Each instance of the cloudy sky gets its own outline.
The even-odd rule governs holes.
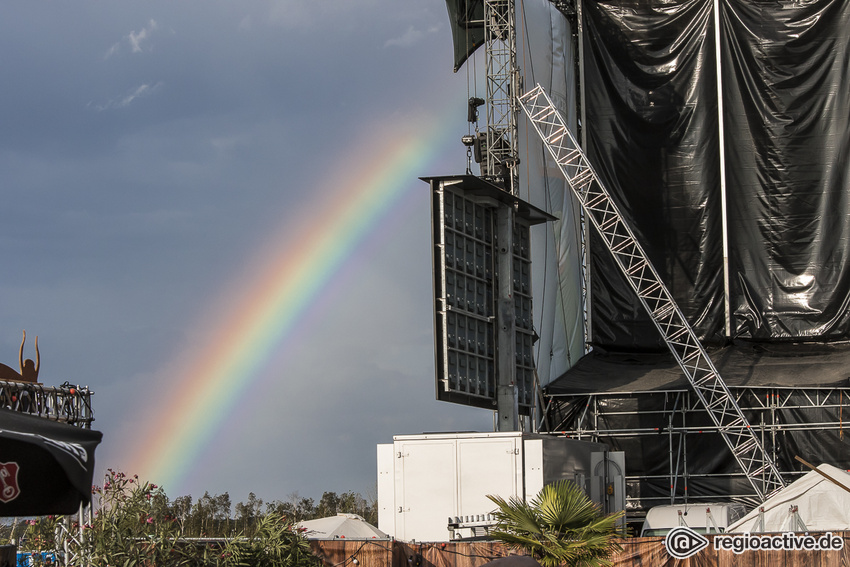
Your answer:
[[[492,413],[438,402],[434,399],[429,194],[419,176],[464,173],[467,75],[452,73],[451,41],[444,0],[284,0],[108,2],[81,0],[73,2],[5,2],[0,5],[0,188],[3,198],[0,227],[0,361],[16,368],[22,329],[28,332],[27,356],[35,358],[31,337],[39,335],[42,383],[88,385],[95,393],[95,427],[105,435],[97,454],[99,469],[109,466],[163,484],[170,497],[228,492],[236,502],[252,491],[265,500],[284,499],[294,492],[317,499],[324,490],[374,492],[376,443],[391,442],[393,434],[492,428]],[[277,267],[298,264],[319,269],[299,255],[333,255],[314,241],[335,227],[335,205],[388,177],[393,187],[391,207],[349,207],[368,221],[356,234],[332,233],[344,255],[321,276],[301,282],[313,292],[290,298],[300,309],[285,328],[264,328],[272,343],[241,354],[256,363],[244,372],[232,371],[232,383],[204,382],[203,363],[213,361],[234,315]],[[414,142],[420,157],[394,155],[395,141]],[[149,458],[161,447],[185,456],[186,463],[170,468],[179,457]],[[167,419],[175,440],[170,447],[156,427]],[[181,429],[202,422],[206,433],[189,434]]]

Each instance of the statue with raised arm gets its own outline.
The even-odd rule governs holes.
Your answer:
[[[0,363],[0,381],[30,382],[37,383],[40,365],[40,355],[38,347],[38,339],[37,335],[35,341],[36,359],[35,363],[32,359],[24,359],[23,352],[27,333],[23,330],[23,337],[19,352],[19,363],[20,373],[16,372],[13,368]]]
[[[38,348],[38,338],[36,335],[35,342],[36,359],[35,364],[32,359],[28,359],[24,360],[23,356],[24,346],[26,338],[26,333],[24,329],[19,355],[20,373],[24,381],[31,382],[37,382],[40,365],[40,354]]]

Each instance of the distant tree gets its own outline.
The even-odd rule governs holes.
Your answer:
[[[313,498],[301,498],[298,502],[296,508],[297,514],[304,519],[312,519],[317,517],[315,504]]]
[[[246,503],[240,502],[235,505],[235,510],[237,517],[237,523],[241,532],[247,536],[251,537],[256,528],[258,521],[262,514],[263,500],[256,497],[253,492],[249,492],[248,498]]]
[[[274,515],[282,517],[292,521],[294,516],[294,509],[290,503],[279,500],[274,500],[266,502],[265,515]]]
[[[334,492],[326,492],[323,493],[316,510],[316,517],[322,517],[335,516],[338,510],[340,501],[339,496]]]
[[[342,494],[339,499],[339,512],[344,513],[353,513],[359,515],[365,519],[370,513],[369,507],[367,501],[358,493],[349,491]]]
[[[216,495],[213,499],[214,505],[214,519],[216,523],[215,532],[222,535],[230,535],[231,528],[230,524],[231,514],[231,501],[228,491],[220,495]]]
[[[197,500],[192,509],[190,533],[195,536],[205,537],[210,536],[214,527],[215,501],[208,491],[205,491],[204,495]]]
[[[367,493],[365,498],[366,502],[366,508],[367,514],[363,515],[366,520],[373,525],[377,525],[378,521],[378,508],[377,485],[377,481]]]
[[[170,505],[170,512],[173,518],[175,518],[179,526],[180,533],[186,533],[187,527],[187,520],[189,520],[192,508],[192,497],[188,495],[177,497]]]
[[[294,522],[298,522],[313,518],[315,517],[314,500],[307,498],[302,498],[298,492],[291,492],[285,501],[275,500],[268,503],[266,509],[268,513],[275,513],[285,517]]]

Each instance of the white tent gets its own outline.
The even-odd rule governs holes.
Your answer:
[[[815,470],[809,472],[765,501],[761,507],[757,507],[748,514],[727,528],[726,533],[778,533],[792,531],[827,531],[850,530],[850,474],[831,465],[821,464],[817,469],[849,489],[843,488]],[[761,515],[759,508],[763,508],[763,526]]]
[[[356,514],[341,513],[334,516],[300,522],[298,526],[305,530],[304,534],[309,539],[323,540],[330,539],[390,539],[388,535],[370,524],[362,517]]]

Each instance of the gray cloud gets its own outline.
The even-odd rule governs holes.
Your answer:
[[[39,338],[45,383],[77,382],[95,390],[95,426],[106,434],[97,456],[98,467],[117,466],[124,447],[143,441],[160,406],[173,392],[172,363],[203,336],[203,323],[249,268],[248,260],[283,226],[309,219],[316,225],[327,219],[329,205],[307,209],[306,202],[326,202],[333,193],[316,182],[382,122],[390,123],[401,140],[419,135],[411,115],[433,115],[433,122],[450,123],[447,109],[456,114],[457,139],[465,132],[465,78],[451,73],[451,47],[442,0],[412,3],[387,0],[315,2],[223,2],[155,0],[140,5],[82,0],[72,5],[0,4],[0,47],[4,54],[4,80],[0,84],[0,180],[5,203],[0,212],[0,253],[5,271],[0,287],[0,363],[15,363],[22,329]],[[407,208],[396,210],[347,268],[291,344],[280,347],[243,403],[252,405],[247,419],[228,421],[219,435],[232,456],[222,463],[218,451],[203,456],[190,479],[168,494],[230,491],[237,500],[251,491],[267,500],[295,493],[318,497],[323,490],[369,491],[375,483],[374,445],[398,434],[428,430],[489,428],[491,414],[434,401],[431,313],[430,236],[427,188],[416,176],[462,172],[466,162],[461,144],[432,152],[439,156],[398,182],[416,197]],[[295,238],[286,244],[296,251],[301,243]]]
[[[384,47],[396,47],[409,48],[421,43],[426,36],[426,35],[439,33],[441,26],[433,26],[424,31],[416,28],[412,25],[410,25],[403,34],[388,40],[384,43]]]
[[[104,103],[92,105],[96,110],[101,111],[115,109],[125,108],[138,99],[150,96],[155,92],[163,87],[163,82],[158,82],[152,85],[150,84],[142,84],[132,89],[116,99],[111,99]]]
[[[158,26],[155,20],[151,19],[146,26],[137,32],[132,30],[128,35],[127,38],[133,53],[140,53],[144,51],[143,47],[143,43],[146,43],[152,33],[157,30]]]

